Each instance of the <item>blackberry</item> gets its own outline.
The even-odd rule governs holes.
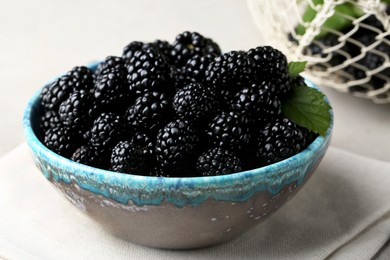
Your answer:
[[[40,128],[41,126],[41,128],[44,132],[51,128],[61,127],[61,121],[59,116],[57,112],[52,110],[49,110],[45,112],[41,118]]]
[[[94,149],[84,145],[75,150],[71,157],[71,160],[83,164],[96,167],[101,167],[101,159],[99,153]]]
[[[249,87],[244,87],[241,91],[236,94],[235,100],[232,105],[232,109],[241,113],[247,117],[250,122],[265,122],[277,117],[281,114],[281,102],[279,98],[267,88],[260,86],[270,86],[265,82],[260,85],[254,84]]]
[[[279,88],[276,88],[276,94],[283,95],[287,93],[291,89],[290,82],[290,78],[288,72],[288,65],[286,56],[278,50],[270,46],[263,46],[251,49],[247,52],[249,57],[253,59],[256,65],[256,78],[259,79],[267,80],[274,83]]]
[[[160,167],[159,166],[155,166],[149,171],[148,175],[154,177],[170,177],[170,174],[168,173]]]
[[[83,86],[82,89],[86,90],[90,90],[93,86],[95,77],[94,74],[94,72],[90,69],[84,66],[76,66],[70,71],[66,74],[72,77],[82,86]]]
[[[97,77],[95,85],[93,89],[93,95],[97,102],[102,106],[121,106],[121,103],[127,100],[130,96],[130,94],[126,82],[126,72],[123,67],[119,68],[114,67],[103,70],[101,74]]]
[[[43,107],[47,110],[56,110],[62,101],[63,102],[70,95],[77,84],[75,80],[72,76],[66,75],[62,76],[44,87],[40,95],[40,102]]]
[[[247,125],[248,121],[246,117],[237,112],[233,111],[228,111],[230,112],[223,111],[213,119],[209,125],[206,133],[209,138],[210,142],[215,145],[234,151],[238,151],[248,145],[250,137],[249,129]]]
[[[356,67],[356,66],[349,65],[344,69],[352,78],[352,80],[357,80],[362,79],[366,77],[366,73],[365,71],[361,69]]]
[[[210,39],[206,38],[200,34],[196,32],[190,32],[186,31],[176,36],[175,42],[173,43],[172,48],[170,55],[172,59],[173,64],[177,66],[177,67],[181,67],[185,65],[189,59],[196,55],[205,55],[209,54],[220,55],[221,51],[219,47],[215,42]]]
[[[385,61],[385,59],[383,56],[371,51],[370,51],[368,52],[367,52],[363,59],[360,60],[359,63],[365,66],[370,70],[373,70],[383,65]],[[375,46],[374,51],[378,51],[385,54],[390,54],[390,45],[386,43],[383,42],[376,47]]]
[[[100,63],[95,72],[96,75],[99,75],[104,73],[105,71],[114,69],[119,70],[124,70],[125,63],[122,57],[112,56],[107,56],[104,61]]]
[[[58,113],[62,123],[66,126],[72,129],[76,129],[83,132],[88,125],[89,118],[88,115],[88,111],[90,107],[91,103],[91,98],[89,93],[84,91],[75,91],[63,102],[61,104],[59,108],[59,113]]]
[[[204,153],[198,158],[197,165],[197,173],[203,176],[208,176],[223,175],[238,172],[242,170],[242,164],[239,158],[233,153],[227,150],[217,147],[218,148],[213,148]]]
[[[148,162],[150,163],[151,158],[153,145],[149,138],[146,135],[137,133],[135,137],[128,141],[121,141],[113,148],[111,156],[111,169],[116,172],[129,173],[135,174],[146,173],[147,171]]]
[[[157,40],[153,42],[148,44],[150,46],[155,49],[162,54],[165,55],[169,62],[170,58],[170,53],[172,49],[172,46],[166,41],[161,40]]]
[[[125,47],[122,55],[128,60],[132,58],[134,56],[135,52],[148,49],[154,49],[154,51],[158,52],[163,55],[168,60],[169,60],[170,54],[172,47],[167,41],[157,40],[156,41],[148,43],[144,43],[139,41],[134,41],[130,43]]]
[[[217,106],[215,102],[215,94],[211,89],[200,83],[190,83],[183,87],[182,89],[178,90],[173,99],[173,107],[177,115],[181,118],[191,121],[198,121],[205,118],[214,112],[214,111]]]
[[[187,76],[180,68],[176,68],[175,66],[171,66],[170,69],[170,78],[172,82],[173,87],[172,92],[176,91],[179,89],[180,89],[186,85],[193,82],[193,83],[197,82],[192,78]]]
[[[61,127],[51,128],[49,129],[45,132],[44,143],[46,147],[58,154],[66,157],[70,156],[74,149],[77,142],[77,138],[74,134],[68,127],[60,126]]]
[[[170,70],[169,65],[163,57],[158,53],[152,49],[146,49],[144,50],[136,51],[129,61],[127,68],[128,72],[127,81],[128,79],[129,88],[131,92],[137,95],[152,91],[166,91],[170,86],[169,78]]]
[[[165,93],[153,92],[148,92],[143,95],[138,97],[133,105],[129,107],[126,114],[129,125],[130,125],[142,131],[146,131],[153,132],[158,127],[165,123],[170,113],[170,106],[171,104],[169,99]]]
[[[278,119],[273,122],[271,122],[259,129],[258,136],[258,147],[256,155],[260,161],[263,166],[275,163],[281,161],[294,155],[298,153],[303,150],[306,144],[305,139],[305,135],[307,134],[307,130],[297,126],[291,121],[285,118],[283,119]]]
[[[255,72],[255,64],[251,58],[244,52],[231,51],[220,56],[214,59],[209,65],[205,72],[206,80],[206,84],[218,90],[221,97],[222,104],[227,104],[238,91],[244,86],[250,84],[253,79],[253,76]]]
[[[127,59],[129,59],[133,57],[134,53],[143,49],[145,45],[145,43],[138,41],[135,41],[131,42],[124,48],[122,56]]]
[[[102,152],[106,152],[120,139],[122,134],[126,131],[126,127],[121,117],[118,115],[111,112],[106,113],[102,113],[99,117],[97,117],[94,121],[90,130],[85,134],[85,138],[93,148],[97,150]]]
[[[306,84],[305,79],[301,76],[296,77],[294,80],[292,77],[291,85],[294,86],[306,86]]]
[[[198,142],[198,137],[194,129],[189,122],[179,119],[169,123],[159,131],[156,142],[155,151],[157,161],[163,170],[167,171],[171,174],[177,174],[183,166],[187,166],[185,169],[188,170],[188,166],[186,163],[191,157],[195,149]]]
[[[196,55],[189,59],[186,64],[183,68],[184,74],[188,77],[194,79],[199,82],[203,82],[205,78],[205,73],[208,66],[214,60],[216,56],[211,54],[208,54],[204,56],[200,55]]]
[[[339,43],[339,39],[338,41],[339,36],[334,34],[330,34],[321,39],[318,39],[319,44],[314,42],[307,46],[307,49],[305,49],[305,53],[303,54],[314,56],[319,56],[323,58],[324,58],[328,55],[325,53],[324,54],[324,49],[323,47],[327,48],[335,46]]]

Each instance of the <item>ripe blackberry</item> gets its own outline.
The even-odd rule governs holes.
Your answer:
[[[164,170],[159,166],[158,165],[153,167],[149,170],[148,175],[154,177],[171,177],[171,175]]]
[[[197,165],[197,171],[199,175],[206,176],[212,176],[229,174],[241,171],[242,169],[242,165],[240,159],[233,153],[227,150],[217,147],[211,149],[204,153],[198,158]]]
[[[62,126],[54,128],[50,128],[45,132],[44,143],[46,147],[58,154],[66,157],[70,156],[73,151],[74,151],[75,145],[77,143],[77,139],[73,132],[67,127],[63,126]]]
[[[194,79],[198,82],[203,82],[205,78],[205,74],[206,70],[210,63],[214,60],[216,56],[211,54],[208,54],[203,56],[201,55],[196,55],[189,59],[183,69],[184,74],[188,77]]]
[[[134,53],[143,49],[145,44],[146,43],[144,43],[140,41],[134,41],[132,42],[131,42],[124,48],[122,56],[127,59],[129,59],[133,57]]]
[[[86,133],[85,138],[93,148],[99,151],[105,152],[109,150],[121,137],[122,133],[126,132],[126,127],[122,119],[119,115],[109,112],[107,113],[103,113],[98,117],[94,121],[90,130]]]
[[[93,89],[93,95],[97,102],[102,106],[120,106],[120,103],[128,99],[130,95],[126,82],[126,72],[124,68],[117,68],[109,68],[102,71],[100,75],[97,77],[95,85]]]
[[[375,47],[374,52],[372,51],[367,52],[363,59],[360,60],[359,63],[365,66],[370,70],[373,70],[383,65],[385,61],[385,58],[381,55],[377,54],[375,51],[377,51],[386,54],[390,54],[390,45],[384,42]]]
[[[238,151],[245,147],[249,143],[250,135],[249,130],[247,125],[248,121],[246,117],[237,112],[233,111],[227,112],[223,111],[213,119],[209,125],[206,133],[209,138],[211,143],[215,145],[234,151]]]
[[[51,128],[61,127],[61,121],[59,116],[57,112],[52,110],[49,110],[45,112],[41,118],[40,128],[41,126],[41,128],[44,132]]]
[[[267,80],[274,83],[277,87],[276,90],[276,94],[283,95],[287,93],[291,89],[290,82],[290,78],[288,72],[288,65],[286,56],[278,50],[270,46],[263,46],[251,49],[247,52],[249,57],[253,59],[257,67],[256,78],[259,79]]]
[[[256,155],[260,161],[262,165],[267,165],[275,163],[281,161],[294,155],[298,153],[303,150],[306,144],[305,139],[305,135],[308,133],[303,128],[299,127],[289,120],[285,118],[283,119],[278,119],[275,121],[267,124],[259,129],[258,136],[258,147]]]
[[[255,64],[251,58],[243,52],[231,51],[220,56],[214,59],[209,65],[205,72],[206,80],[206,84],[220,91],[221,97],[222,105],[228,103],[237,92],[244,86],[250,84],[253,79],[253,76],[255,72]]]
[[[154,48],[159,52],[164,55],[165,55],[169,62],[170,58],[170,53],[172,49],[172,48],[171,44],[166,41],[160,40],[156,40],[153,42],[148,44],[148,45],[153,47]]]
[[[62,124],[72,129],[76,129],[82,132],[87,127],[89,122],[88,111],[91,105],[91,97],[89,93],[84,91],[75,91],[64,101],[61,104],[59,108],[59,116]]]
[[[261,85],[255,84],[249,87],[244,87],[241,91],[236,94],[234,102],[232,104],[232,109],[246,116],[250,122],[258,123],[265,122],[277,117],[281,114],[281,102],[279,98],[273,93],[268,89],[261,86],[268,86],[266,82],[263,82]]]
[[[63,102],[70,95],[77,84],[75,80],[72,76],[64,75],[44,87],[40,95],[40,101],[42,106],[47,110],[56,110],[62,101]]]
[[[116,172],[136,174],[147,173],[148,162],[150,163],[152,152],[153,144],[147,136],[143,134],[138,133],[135,137],[128,141],[121,141],[113,148],[111,156],[111,169]]]
[[[181,89],[177,91],[173,99],[173,107],[177,115],[181,118],[191,121],[198,121],[204,119],[208,116],[213,113],[217,106],[215,99],[215,95],[214,91],[204,85],[200,83],[190,83],[185,86]]]
[[[83,164],[96,167],[101,167],[101,158],[98,152],[94,149],[90,147],[83,145],[75,150],[71,157],[71,160]]]
[[[138,95],[142,94],[146,92],[155,91],[166,91],[169,87],[169,78],[170,70],[169,65],[162,55],[158,53],[152,49],[146,49],[144,50],[136,51],[130,59],[127,67],[128,73],[127,79],[129,84],[129,88],[131,92]]]
[[[170,69],[170,75],[171,83],[173,87],[172,91],[169,92],[174,92],[181,88],[190,83],[194,83],[196,82],[193,78],[189,77],[184,73],[182,69],[178,68],[174,67],[176,66],[171,66]]]
[[[172,47],[167,41],[157,40],[156,41],[148,43],[144,43],[139,41],[134,41],[130,43],[124,48],[123,53],[123,57],[127,59],[128,60],[132,58],[134,56],[135,52],[148,49],[154,49],[154,51],[159,52],[159,53],[164,55],[167,60],[169,60],[170,54]]]
[[[76,66],[70,71],[66,74],[72,77],[82,86],[84,86],[80,89],[89,90],[93,87],[95,76],[94,77],[94,72],[90,69],[84,66]]]
[[[153,132],[158,127],[165,123],[170,113],[170,109],[171,103],[169,99],[165,93],[153,92],[148,92],[143,95],[138,97],[133,105],[128,108],[126,115],[128,122],[128,124],[132,126],[141,131],[146,131]]]
[[[210,39],[206,38],[200,34],[196,32],[190,32],[186,31],[176,36],[175,42],[173,43],[171,52],[170,57],[172,58],[173,64],[177,66],[177,67],[181,67],[185,65],[189,59],[196,55],[201,55],[203,56],[209,54],[220,55],[221,51],[219,47],[215,42]]]
[[[104,61],[100,63],[95,72],[96,75],[99,75],[104,73],[105,71],[114,69],[119,70],[124,70],[125,68],[125,63],[122,57],[112,56],[107,56]]]
[[[155,151],[157,161],[161,168],[167,171],[171,174],[176,174],[186,163],[193,153],[196,146],[198,142],[198,137],[195,131],[191,125],[187,121],[181,120],[176,120],[169,123],[159,131],[156,142]]]

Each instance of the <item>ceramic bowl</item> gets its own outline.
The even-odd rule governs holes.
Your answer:
[[[46,179],[75,206],[99,223],[112,234],[125,240],[152,247],[171,249],[185,249],[205,247],[231,240],[259,223],[278,209],[298,192],[313,173],[323,157],[329,145],[332,127],[329,128],[325,137],[320,136],[304,150],[298,154],[283,161],[262,168],[221,176],[181,178],[153,177],[123,174],[91,167],[74,162],[55,153],[46,148],[39,139],[39,125],[41,110],[38,91],[29,102],[25,111],[23,121],[25,135],[36,165]]]

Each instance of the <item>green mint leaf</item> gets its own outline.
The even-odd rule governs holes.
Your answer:
[[[330,125],[331,121],[330,111],[331,107],[328,102],[325,101],[325,95],[316,89],[308,86],[297,86],[293,87],[286,99],[282,103],[282,113],[288,118],[297,124],[321,135],[324,137]]]
[[[292,78],[296,78],[300,73],[304,71],[307,63],[308,62],[304,61],[302,62],[290,62],[288,65],[288,70],[289,74]]]

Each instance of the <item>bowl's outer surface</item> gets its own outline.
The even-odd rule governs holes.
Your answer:
[[[324,138],[319,136],[310,146],[300,153],[288,159],[266,167],[228,175],[209,177],[176,178],[151,177],[117,173],[99,169],[76,163],[58,155],[46,148],[37,137],[41,108],[39,104],[39,92],[30,101],[25,111],[23,122],[27,141],[31,150],[35,164],[47,179],[71,202],[117,236],[136,243],[159,248],[182,249],[205,247],[232,239],[258,223],[281,206],[297,192],[311,175],[323,157],[329,144],[332,130],[332,125]]]

